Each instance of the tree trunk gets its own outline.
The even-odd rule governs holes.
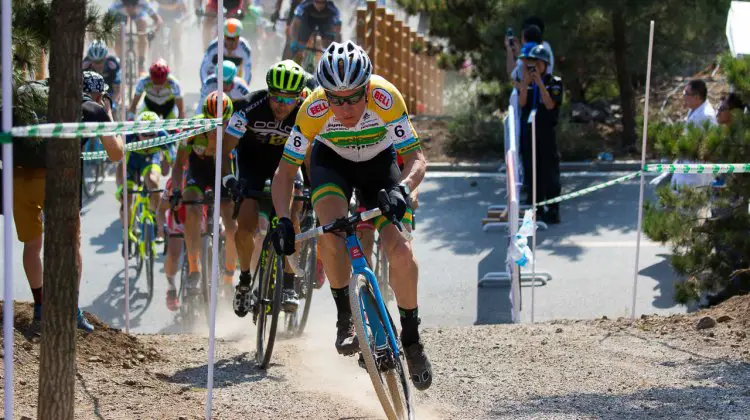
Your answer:
[[[75,404],[76,342],[76,313],[81,265],[78,254],[80,247],[80,222],[79,209],[81,174],[80,164],[81,142],[79,138],[57,138],[48,143],[45,205],[44,284],[44,307],[40,351],[40,365],[38,411],[38,419],[73,420]],[[48,106],[48,121],[53,122],[74,122],[79,120],[82,94],[81,83],[82,74],[81,63],[85,25],[86,0],[52,0],[51,44],[49,68],[50,72],[50,90]]]
[[[623,149],[634,149],[636,142],[635,119],[636,112],[635,99],[635,93],[631,81],[630,71],[628,67],[627,58],[628,48],[626,36],[626,29],[623,12],[616,7],[612,12],[613,49],[618,81],[622,111],[622,119],[623,131],[621,141],[621,145]]]

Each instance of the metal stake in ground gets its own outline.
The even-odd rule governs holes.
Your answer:
[[[642,225],[643,211],[645,171],[641,171],[640,178],[640,186],[638,210],[636,250],[632,301],[631,318],[635,319],[638,275]],[[649,110],[650,82],[654,31],[654,21],[650,21],[650,25],[649,46],[648,50],[647,73],[643,129],[642,138],[642,152],[641,167],[644,168],[645,164],[647,145],[647,133]]]
[[[537,154],[536,117],[537,112],[535,108],[530,114],[532,129],[532,215],[533,219],[532,250],[532,280],[531,303],[531,323],[534,323],[535,295],[535,276],[536,248],[537,215],[536,217],[537,183],[537,167],[536,158]]]

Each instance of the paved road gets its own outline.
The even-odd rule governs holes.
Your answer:
[[[504,179],[496,175],[466,177],[462,174],[436,173],[430,175],[423,185],[418,214],[415,246],[420,265],[420,285],[421,313],[426,325],[462,325],[508,322],[510,310],[507,288],[477,288],[477,282],[488,272],[504,268],[506,239],[502,231],[484,233],[479,222],[489,204],[502,202],[504,195]],[[551,272],[553,280],[535,290],[535,321],[564,318],[589,318],[604,315],[611,317],[626,316],[630,311],[634,265],[637,183],[631,182],[567,202],[562,207],[563,223],[539,234],[538,270]],[[119,251],[122,232],[117,217],[117,205],[113,197],[114,182],[110,180],[101,185],[100,195],[84,204],[82,221],[83,271],[80,300],[81,306],[114,326],[123,326],[123,261]],[[684,312],[686,307],[675,305],[672,298],[674,277],[667,263],[667,249],[646,241],[642,249],[636,313],[663,313]],[[156,292],[152,302],[146,302],[143,278],[138,280],[131,289],[131,328],[138,332],[174,332],[175,317],[164,306],[165,283],[161,271],[161,263],[157,263]],[[30,300],[31,296],[22,268],[22,246],[17,240],[14,244],[15,296],[22,300]],[[576,176],[563,179],[566,192],[604,181],[608,176],[591,177]],[[332,313],[333,305],[326,287],[315,301],[315,313]],[[523,287],[523,318],[530,321],[531,287]]]

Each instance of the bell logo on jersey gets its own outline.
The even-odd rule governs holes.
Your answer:
[[[327,101],[323,99],[319,99],[308,106],[307,110],[307,114],[311,117],[318,118],[324,115],[329,109],[329,105]]]
[[[373,92],[373,96],[375,103],[383,109],[387,110],[391,108],[393,104],[393,99],[390,93],[389,93],[384,89],[380,88],[376,88]]]

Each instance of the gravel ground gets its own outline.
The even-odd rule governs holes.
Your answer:
[[[653,418],[744,419],[750,411],[750,345],[747,341],[750,297],[741,301],[737,297],[722,308],[696,314],[624,320],[567,321],[530,325],[497,325],[424,329],[423,336],[433,362],[435,379],[431,389],[418,394],[417,405],[419,419],[547,419],[594,418],[641,419]],[[247,321],[220,317],[215,367],[214,418],[319,419],[383,418],[366,372],[358,367],[354,358],[338,357],[333,348],[334,333],[331,322],[316,322],[304,338],[279,342],[269,371],[258,370],[254,362],[254,342],[243,337],[253,332]],[[77,397],[77,419],[202,419],[206,395],[206,337],[201,335],[142,335],[132,338],[100,324],[95,334],[79,337]],[[29,325],[29,307],[17,305],[16,415],[35,419],[38,336]],[[695,326],[704,315],[713,317],[700,323],[714,326],[699,330]]]

